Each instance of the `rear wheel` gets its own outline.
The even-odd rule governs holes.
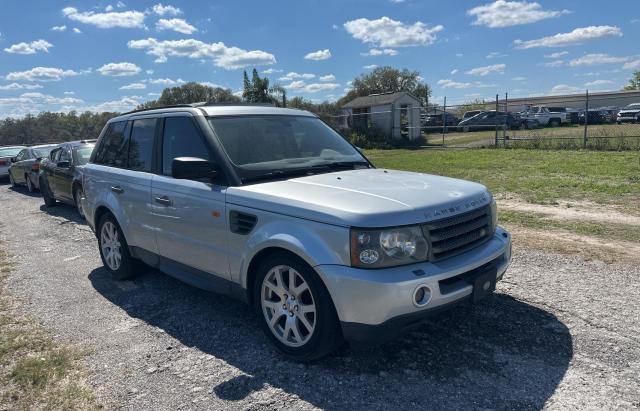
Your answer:
[[[551,119],[549,123],[550,126],[552,127],[556,127],[560,126],[561,123],[560,120],[556,119]]]
[[[254,301],[259,321],[266,335],[283,354],[297,361],[314,361],[334,351],[342,341],[342,337],[337,316],[329,294],[321,280],[309,265],[293,256],[284,253],[271,255],[261,264],[254,286]]]
[[[25,174],[25,181],[27,189],[29,193],[33,193],[37,190],[36,189],[28,174]]]
[[[74,189],[74,190],[73,194],[75,206],[77,211],[81,218],[85,218],[85,217],[82,205],[83,192],[82,188],[79,186]]]
[[[16,188],[17,185],[15,181],[11,172],[9,172],[9,178],[10,184],[12,188]]]
[[[129,279],[135,275],[136,264],[129,252],[128,246],[120,228],[115,219],[111,214],[106,214],[100,220],[98,225],[99,249],[101,258],[105,267],[114,279],[121,280]]]
[[[51,193],[50,189],[44,178],[40,178],[40,186],[44,202],[47,207],[53,207],[57,205],[57,203],[55,199]]]

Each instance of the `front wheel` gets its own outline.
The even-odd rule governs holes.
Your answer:
[[[44,202],[47,207],[53,207],[57,205],[57,203],[51,192],[50,188],[43,178],[41,176],[40,181],[40,185],[43,198]]]
[[[27,189],[29,193],[33,193],[37,190],[36,189],[28,174],[26,174],[25,177],[25,181]]]
[[[336,313],[330,296],[324,285],[316,273],[307,263],[287,254],[276,254],[267,258],[261,265],[254,286],[254,301],[259,321],[264,332],[280,351],[292,359],[303,362],[316,360],[334,351],[343,341]]]
[[[111,214],[106,214],[100,220],[98,226],[100,255],[104,265],[114,279],[121,280],[129,279],[135,275],[135,270],[136,266],[135,261],[131,256],[129,252],[128,246],[120,228],[115,219]]]
[[[10,185],[12,188],[16,188],[17,186],[17,185],[11,172],[9,172],[9,179]]]
[[[82,199],[84,195],[81,187],[76,187],[74,190],[73,194],[75,206],[77,211],[81,218],[85,219],[85,216],[82,205]]]

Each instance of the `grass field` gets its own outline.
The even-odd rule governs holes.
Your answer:
[[[614,204],[640,214],[640,152],[562,151],[534,150],[515,149],[509,150],[483,149],[463,150],[370,150],[365,153],[376,166],[390,168],[437,174],[477,181],[486,185],[496,194],[514,193],[531,203],[554,204],[561,200],[589,201],[604,204]]]

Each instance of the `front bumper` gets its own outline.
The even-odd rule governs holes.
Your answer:
[[[314,267],[324,280],[331,295],[342,327],[344,338],[353,341],[383,341],[389,339],[411,326],[421,322],[429,316],[453,305],[471,299],[473,292],[473,280],[480,275],[486,275],[487,271],[495,272],[496,282],[502,278],[511,260],[511,236],[503,228],[498,228],[493,238],[489,241],[462,254],[437,262],[428,262],[385,269],[369,270],[337,265],[321,265]],[[414,303],[414,294],[417,288],[426,285],[432,294],[426,305],[418,306]]]
[[[617,121],[618,123],[629,122],[635,122],[638,120],[638,116],[628,117],[624,116],[626,117],[617,117]]]

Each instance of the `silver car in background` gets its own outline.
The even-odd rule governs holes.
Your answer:
[[[344,340],[360,342],[383,341],[424,321],[428,316],[461,302],[478,301],[492,294],[511,261],[511,236],[497,225],[496,204],[490,192],[481,184],[439,176],[375,168],[356,148],[312,113],[304,111],[271,107],[198,105],[135,111],[110,120],[103,131],[83,176],[83,210],[98,239],[98,247],[106,270],[116,279],[127,279],[139,272],[136,263],[143,262],[192,285],[232,296],[253,305],[261,328],[280,351],[299,361],[315,360],[335,350]]]
[[[37,145],[23,148],[12,160],[9,170],[9,176],[10,184],[14,187],[18,185],[25,185],[31,194],[39,190],[39,172],[41,160],[49,155],[52,150],[58,145],[55,144],[47,144],[43,145]]]
[[[9,173],[9,166],[10,168],[12,158],[18,155],[19,152],[26,147],[22,146],[7,146],[5,147],[0,147],[0,178],[4,178],[8,177]]]

